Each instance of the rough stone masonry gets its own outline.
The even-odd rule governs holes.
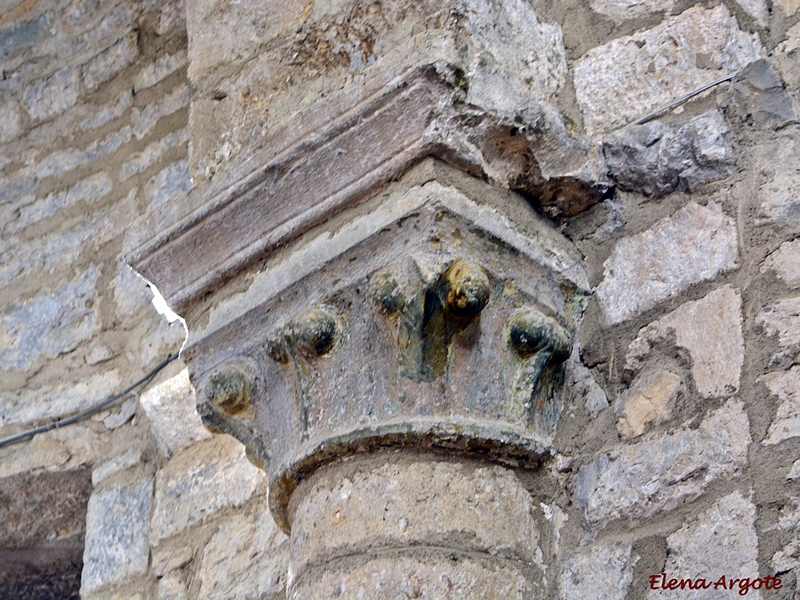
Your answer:
[[[184,343],[182,322],[168,324],[151,305],[150,281],[189,328],[182,356],[146,386],[88,419],[0,449],[0,597],[116,599],[261,598],[734,598],[748,578],[747,597],[800,598],[800,53],[800,4],[794,0],[563,0],[501,0],[289,2],[0,0],[0,438],[74,414],[123,389]],[[671,578],[718,581],[707,589],[661,589]]]

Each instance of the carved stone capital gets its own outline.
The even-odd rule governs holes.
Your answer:
[[[414,448],[484,457],[508,465],[535,467],[548,452],[560,409],[558,389],[571,348],[577,312],[588,285],[575,249],[525,203],[516,206],[510,218],[500,210],[523,200],[429,159],[345,219],[307,237],[283,255],[248,273],[244,284],[226,287],[189,323],[190,339],[182,354],[198,393],[198,410],[209,427],[232,434],[246,444],[248,455],[270,475],[270,505],[277,522],[288,532],[291,526],[287,509],[296,486],[322,466],[346,456],[388,448]]]

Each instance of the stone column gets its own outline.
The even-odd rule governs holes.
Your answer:
[[[358,77],[343,77],[341,90],[323,98],[309,81],[324,87],[348,69],[333,61],[328,71],[298,49],[308,69],[299,75],[292,62],[272,63],[269,43],[241,68],[251,73],[260,65],[264,81],[289,73],[281,94],[299,94],[298,111],[273,126],[250,152],[242,142],[237,158],[217,163],[212,179],[197,186],[184,203],[163,206],[129,235],[129,261],[187,321],[190,337],[182,353],[198,395],[198,410],[209,428],[230,433],[245,444],[249,458],[269,475],[269,509],[292,541],[288,597],[541,598],[544,567],[532,507],[537,504],[517,477],[518,470],[535,469],[548,457],[559,414],[563,364],[571,352],[581,301],[589,286],[579,253],[532,205],[554,216],[571,214],[600,199],[607,190],[594,146],[566,129],[540,89],[520,84],[520,74],[486,58],[489,48],[499,55],[507,43],[489,33],[495,13],[478,2],[421,8],[421,14],[359,12],[353,2],[343,25],[333,15],[317,14],[316,36],[324,19],[345,28],[356,20],[388,43],[429,17],[440,38],[433,44],[429,28],[412,52],[403,43],[374,58]],[[259,93],[256,88],[234,89],[241,82],[197,52],[206,27],[217,19],[200,1],[187,3],[195,84],[192,147],[201,155],[207,141],[207,88],[215,80],[217,101]],[[504,15],[532,29],[536,42],[562,52],[557,35],[525,12],[525,3],[507,2]],[[230,10],[223,23],[240,18],[243,31],[255,17]],[[232,122],[223,107],[215,122]],[[208,158],[193,156],[196,170]],[[294,11],[273,4],[277,15]],[[507,189],[523,191],[534,203]]]

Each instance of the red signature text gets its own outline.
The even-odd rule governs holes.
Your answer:
[[[668,578],[667,573],[663,572],[659,574],[653,574],[649,576],[649,589],[662,589],[666,590],[687,589],[693,590],[706,589],[714,589],[737,590],[739,595],[744,596],[751,590],[765,589],[770,590],[777,590],[782,588],[782,582],[780,578],[773,576],[768,576],[761,578],[740,578],[721,576],[716,580],[709,578]]]

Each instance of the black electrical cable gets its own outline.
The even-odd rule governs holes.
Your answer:
[[[70,417],[36,428],[18,433],[0,440],[0,448],[18,441],[26,439],[40,433],[46,432],[55,429],[77,422],[97,412],[121,398],[151,379],[170,363],[179,357],[179,353],[177,352],[172,354],[160,363],[144,376],[121,392],[107,399],[95,406]]]

